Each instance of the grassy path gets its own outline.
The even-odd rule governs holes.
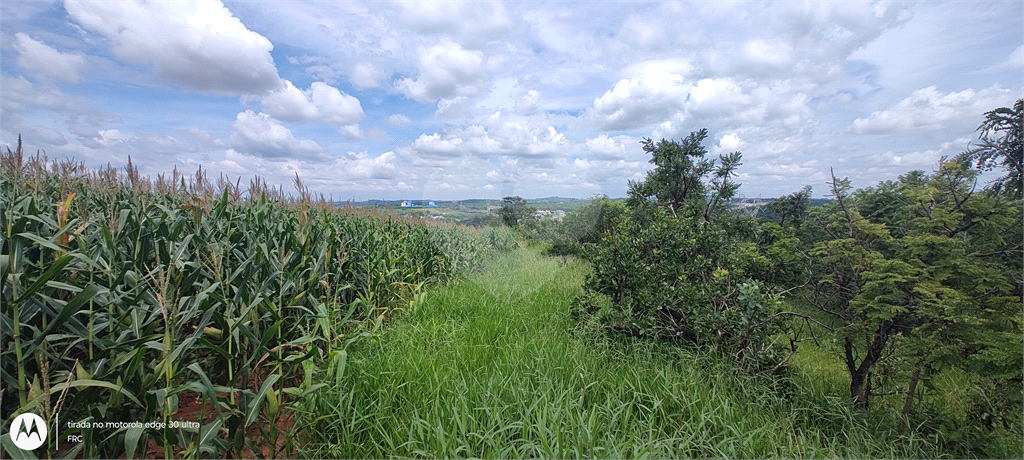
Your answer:
[[[307,446],[306,455],[333,458],[450,457],[515,458],[526,457],[611,457],[616,458],[888,456],[869,447],[848,449],[851,433],[858,432],[847,413],[793,410],[793,405],[707,358],[677,359],[642,342],[612,343],[606,338],[574,334],[568,305],[579,291],[587,268],[581,263],[541,257],[523,249],[497,258],[484,272],[466,281],[430,291],[426,302],[388,325],[379,337],[350,352],[344,374],[310,401],[310,410],[322,418],[309,432],[315,437]]]

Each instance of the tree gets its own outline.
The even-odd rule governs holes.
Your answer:
[[[585,293],[574,302],[577,313],[606,330],[639,336],[678,340],[719,350],[753,367],[764,368],[766,353],[773,347],[774,321],[780,302],[769,290],[743,273],[738,239],[732,232],[743,227],[729,217],[728,204],[739,185],[731,179],[742,155],[738,152],[720,157],[720,162],[703,159],[706,152],[701,143],[707,136],[706,130],[692,132],[683,142],[643,140],[644,150],[650,152],[655,167],[642,182],[629,182],[630,193],[625,212],[611,220],[611,228],[602,234],[599,243],[586,246],[586,258],[594,267],[585,284]]]
[[[534,219],[534,212],[536,211],[533,207],[529,206],[526,200],[518,196],[512,196],[510,197],[504,197],[502,201],[502,206],[499,213],[504,224],[510,227],[517,227]]]
[[[779,226],[785,226],[788,218],[793,226],[799,227],[806,215],[809,205],[809,200],[811,195],[812,187],[808,185],[801,190],[775,200],[766,205],[768,209],[781,217],[780,218]]]
[[[1016,200],[1024,197],[1024,99],[1018,99],[1012,108],[1002,107],[985,113],[985,119],[978,128],[980,145],[961,154],[958,159],[986,171],[1001,165],[1008,173],[994,182],[992,189],[997,192],[1004,191]]]
[[[725,210],[739,185],[731,180],[736,168],[740,166],[741,152],[736,152],[720,156],[720,162],[716,168],[715,160],[704,159],[708,151],[700,144],[709,135],[706,129],[692,132],[679,142],[662,139],[656,144],[648,137],[642,141],[644,151],[652,155],[650,162],[657,166],[648,172],[645,180],[640,182],[629,181],[627,206],[636,209],[650,205],[650,197],[655,197],[657,205],[666,207],[674,217],[698,217],[706,225]]]
[[[977,171],[964,168],[960,162],[944,162],[932,177],[911,174],[901,177],[901,183],[879,185],[881,190],[904,206],[868,216],[860,214],[859,200],[879,192],[869,189],[851,193],[849,180],[833,178],[831,188],[836,201],[830,208],[824,229],[830,237],[815,244],[811,253],[817,274],[805,299],[831,318],[841,349],[839,353],[849,372],[851,397],[857,406],[867,408],[870,397],[879,394],[880,382],[871,380],[876,368],[887,360],[899,359],[911,372],[904,412],[909,412],[918,379],[946,366],[964,366],[993,348],[991,335],[978,333],[975,326],[984,322],[1002,324],[1005,331],[1017,334],[1016,348],[1020,350],[1019,322],[1020,289],[1014,285],[1012,271],[1002,258],[1004,251],[1014,252],[1020,257],[1019,246],[1004,237],[1020,223],[1019,209],[991,195],[972,193]],[[906,225],[896,237],[886,221]],[[1012,349],[1000,343],[999,349]]]

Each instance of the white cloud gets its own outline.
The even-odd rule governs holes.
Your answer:
[[[935,130],[947,128],[964,123],[977,123],[984,112],[1012,103],[1013,96],[1010,90],[1001,89],[997,84],[979,91],[970,88],[958,92],[942,93],[932,86],[918,90],[889,109],[877,111],[865,118],[857,118],[847,130],[855,134],[890,134],[907,132],[917,129],[926,129]]]
[[[360,137],[357,124],[365,116],[358,99],[322,82],[313,82],[308,90],[302,91],[295,87],[291,81],[283,80],[281,89],[261,98],[261,106],[265,112],[280,120],[295,122],[319,121],[342,129],[341,133],[349,137]]]
[[[795,58],[795,54],[791,45],[781,40],[750,39],[745,42],[743,46],[743,52],[747,62],[754,64],[754,67],[767,67],[776,71],[792,66]]]
[[[897,152],[891,151],[874,154],[869,157],[870,164],[889,168],[893,174],[900,174],[907,171],[916,170],[933,171],[938,165],[939,160],[944,157],[950,158],[965,150],[968,146],[971,139],[965,137],[949,142],[944,142],[937,148],[922,150]]]
[[[458,38],[460,42],[480,45],[505,33],[512,24],[503,3],[499,2],[459,1],[411,1],[393,2],[399,11],[398,22],[403,25],[421,33],[451,34]]]
[[[429,135],[422,134],[410,145],[410,149],[419,154],[444,157],[457,157],[467,154],[473,154],[486,156],[501,153],[500,143],[491,138],[485,127],[478,125],[474,125],[469,127],[456,130],[452,132],[436,133]]]
[[[22,68],[53,79],[75,82],[79,80],[79,75],[85,66],[85,55],[80,53],[63,53],[40,41],[35,40],[23,33],[17,33],[14,47],[19,53],[16,63]]]
[[[682,110],[692,86],[685,82],[683,75],[671,73],[659,67],[652,66],[639,69],[632,79],[621,79],[614,87],[599,98],[595,99],[592,108],[588,110],[588,116],[593,118],[602,128],[617,130],[643,127],[666,120]]]
[[[462,96],[474,96],[486,90],[489,85],[489,79],[483,67],[484,57],[482,52],[465,50],[458,44],[444,38],[440,43],[429,48],[421,48],[419,54],[419,75],[417,79],[406,78],[395,82],[395,87],[409,98],[424,103],[432,103],[440,99],[452,99]]]
[[[398,177],[399,171],[396,165],[398,158],[395,152],[389,151],[375,157],[371,157],[365,152],[356,154],[351,153],[336,161],[339,164],[344,166],[340,169],[345,171],[344,175],[346,179],[355,179],[359,178],[389,180]]]
[[[478,124],[450,129],[439,133],[421,135],[408,147],[408,151],[421,155],[437,157],[451,158],[473,155],[484,158],[495,156],[505,156],[511,158],[551,158],[565,155],[568,144],[564,135],[551,126],[538,125],[541,119],[530,120],[518,117],[502,118],[500,114],[496,114],[492,124],[486,127]]]
[[[531,113],[540,109],[539,102],[540,94],[537,90],[531,89],[518,100],[516,102],[514,106],[515,110],[520,113]]]
[[[900,2],[884,2],[854,1],[850,2],[839,2],[770,4],[764,6],[770,14],[769,20],[774,29],[784,36],[788,36],[800,55],[815,61],[844,59],[853,52],[874,40],[885,31],[904,23],[912,18],[911,4]]]
[[[593,160],[620,160],[626,158],[626,145],[627,141],[631,145],[638,145],[638,140],[628,136],[620,136],[610,137],[606,134],[601,134],[595,138],[587,139],[584,144],[587,158]]]
[[[11,77],[3,76],[0,103],[4,111],[22,111],[32,107],[42,107],[54,110],[60,110],[65,108],[69,98],[55,86],[49,85],[37,88],[24,77]]]
[[[193,91],[223,95],[262,94],[279,87],[279,77],[270,52],[273,48],[271,42],[261,35],[250,30],[218,0],[195,0],[166,2],[65,2],[65,8],[72,19],[86,29],[99,33],[108,39],[115,55],[120,59],[135,64],[152,64],[158,78]]]
[[[718,150],[723,151],[736,151],[744,143],[736,133],[732,133],[730,134],[724,135],[720,138],[718,146]]]
[[[255,113],[250,110],[237,114],[236,121],[232,123],[231,146],[236,151],[266,158],[290,158],[323,160],[326,156],[323,149],[312,140],[296,140],[291,131],[265,113]]]
[[[321,82],[313,82],[310,89],[312,102],[318,109],[324,121],[333,126],[351,125],[357,123],[364,115],[361,105],[358,99]]]
[[[350,81],[359,88],[374,88],[379,87],[382,80],[387,76],[385,72],[379,69],[371,63],[361,62],[354,65],[349,75]]]
[[[759,82],[750,80],[739,82],[727,77],[707,78],[691,83],[682,75],[669,72],[658,66],[641,67],[633,78],[620,80],[613,88],[594,101],[593,106],[586,111],[584,118],[593,122],[603,129],[618,130],[631,130],[653,128],[654,137],[673,137],[686,134],[696,126],[687,126],[698,122],[700,127],[723,126],[732,129],[744,125],[784,125],[791,129],[799,129],[811,119],[811,111],[807,104],[811,99],[798,88],[794,88],[786,82]]]
[[[300,90],[290,81],[284,80],[281,88],[261,98],[260,103],[263,111],[281,120],[296,122],[306,122],[320,118],[320,110],[311,99],[311,91],[305,92]]]
[[[736,117],[743,116],[744,111],[753,109],[760,110],[763,106],[762,101],[748,93],[743,88],[730,78],[718,78],[714,79],[703,79],[695,84],[689,94],[689,105],[690,110],[704,116],[723,117]],[[760,119],[759,115],[749,116],[744,117],[753,121]]]
[[[224,150],[228,148],[228,145],[220,139],[213,138],[213,136],[207,131],[194,127],[186,129],[178,130],[177,134],[196,147],[196,149],[209,149]]]
[[[385,119],[385,124],[390,127],[401,127],[406,126],[412,124],[412,120],[408,117],[404,115],[400,114],[393,114]]]

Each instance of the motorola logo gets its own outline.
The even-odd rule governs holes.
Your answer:
[[[29,451],[34,450],[41,446],[45,441],[47,434],[47,427],[44,420],[36,414],[28,413],[24,413],[15,418],[11,426],[9,435],[15,446],[23,450]]]

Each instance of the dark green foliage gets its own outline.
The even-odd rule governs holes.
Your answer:
[[[755,358],[768,347],[766,341],[773,331],[765,323],[777,310],[779,301],[756,282],[745,278],[723,231],[673,217],[662,211],[656,211],[643,226],[625,216],[616,220],[612,231],[603,238],[600,244],[588,246],[587,258],[593,263],[594,269],[586,284],[588,291],[608,297],[613,308],[604,310],[597,319],[609,329],[637,336],[668,338],[719,349],[742,358]]]
[[[788,224],[792,226],[799,227],[805,218],[809,207],[809,199],[811,195],[812,187],[808,185],[801,190],[792,194],[776,199],[768,204],[767,208],[779,216],[779,226],[785,226]]]
[[[739,187],[728,180],[740,158],[739,153],[720,158],[720,164],[704,159],[706,131],[695,132],[681,142],[643,142],[656,166],[643,182],[630,183],[626,210],[596,244],[583,244],[593,270],[574,306],[574,316],[588,327],[635,336],[671,339],[723,351],[756,368],[777,370],[780,356],[767,343],[786,340],[782,318],[795,318],[789,339],[791,357],[801,340],[831,348],[847,371],[851,403],[900,437],[914,429],[954,455],[970,456],[1020,449],[1009,436],[1020,431],[1024,353],[1023,297],[1024,245],[1021,201],[1015,191],[1013,154],[994,146],[1016,145],[1013,121],[1020,109],[990,111],[981,129],[989,152],[942,163],[932,176],[916,170],[876,186],[855,190],[847,179],[833,178],[829,189],[835,200],[820,207],[810,207],[810,187],[776,200],[767,207],[776,220],[755,225],[721,205]],[[933,380],[954,371],[962,374],[971,396],[955,407],[936,401]],[[969,168],[971,158],[982,168],[1007,158],[1009,174],[985,193],[976,190],[978,170]],[[794,311],[784,311],[778,292],[791,292]],[[1005,133],[998,142],[990,138],[996,133]]]
[[[871,397],[908,384],[905,376],[912,375],[909,388],[918,377],[927,378],[946,368],[961,368],[985,379],[996,378],[1012,388],[1021,389],[1021,288],[1012,261],[1021,259],[1020,242],[1010,239],[1020,225],[1020,207],[992,195],[972,192],[977,171],[964,169],[958,162],[945,162],[932,177],[912,172],[899,180],[851,193],[848,181],[835,179],[832,186],[837,202],[828,208],[824,229],[829,236],[812,247],[812,285],[804,293],[806,301],[827,315],[835,326],[835,335],[850,376],[850,393],[857,405],[867,407]],[[909,391],[903,415],[912,411],[913,390]],[[903,374],[896,380],[880,377]]]
[[[535,209],[528,204],[526,200],[518,196],[506,197],[502,199],[502,206],[499,212],[503,223],[509,227],[513,227],[528,226],[531,222],[535,220],[534,215]]]
[[[753,223],[728,213],[726,205],[738,187],[731,179],[740,158],[738,152],[720,158],[720,166],[703,158],[706,152],[700,143],[707,135],[706,129],[692,133],[680,143],[663,140],[655,145],[649,138],[643,142],[645,150],[653,155],[651,162],[657,165],[644,182],[631,183],[626,213],[612,219],[610,227],[599,234],[600,240],[593,244],[584,244],[585,256],[595,268],[585,284],[587,293],[577,301],[576,311],[591,323],[608,330],[639,336],[667,338],[720,350],[756,367],[761,365],[775,329],[770,319],[779,311],[779,299],[744,273],[744,267],[754,263],[745,260],[740,240],[754,233]],[[605,203],[595,203],[593,214],[606,212]]]
[[[652,155],[650,162],[656,166],[654,170],[648,172],[646,179],[640,182],[629,181],[627,207],[637,210],[648,210],[654,206],[666,207],[674,217],[699,219],[705,224],[709,223],[725,211],[739,184],[732,182],[731,178],[735,173],[735,168],[740,165],[741,154],[737,151],[720,157],[720,164],[716,167],[715,161],[703,158],[708,153],[701,143],[707,136],[707,129],[692,132],[681,142],[662,140],[656,144],[649,138],[643,139],[643,149]],[[645,211],[638,214],[641,219],[646,215]]]

